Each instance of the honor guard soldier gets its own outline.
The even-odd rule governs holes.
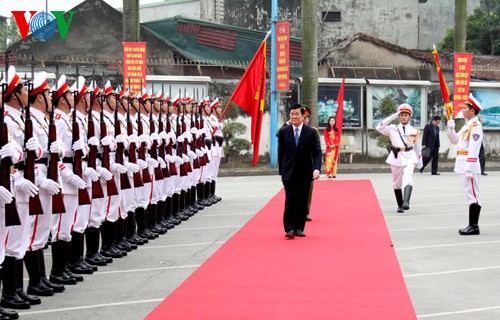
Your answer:
[[[85,260],[91,265],[104,266],[113,261],[112,257],[103,255],[99,252],[100,232],[100,228],[105,216],[106,209],[107,191],[106,184],[114,178],[111,172],[102,166],[102,151],[104,146],[109,147],[113,142],[112,137],[106,136],[100,139],[100,116],[102,109],[102,103],[101,99],[102,91],[97,85],[95,81],[92,81],[89,88],[90,94],[90,109],[87,126],[88,144],[90,148],[89,153],[88,165],[91,166],[95,165],[95,169],[100,176],[100,184],[92,184],[92,199],[90,219],[85,232],[86,250],[86,256]],[[116,255],[122,257],[121,253]],[[98,159],[93,160],[94,156]]]
[[[215,195],[216,184],[221,158],[224,157],[223,142],[224,138],[222,133],[223,125],[219,120],[222,112],[221,106],[217,97],[211,105],[212,112],[209,118],[211,126],[214,128],[215,132],[213,135],[212,160],[211,178],[210,193],[210,197],[213,201],[218,202],[223,200]]]
[[[79,203],[74,221],[71,226],[71,252],[68,266],[70,271],[77,274],[91,274],[97,270],[97,266],[90,264],[84,260],[84,233],[87,227],[91,212],[91,206],[92,184],[99,181],[100,177],[96,170],[87,165],[88,151],[87,156],[78,163],[75,152],[74,166],[81,166],[78,169],[73,168],[75,173],[78,170],[82,172],[82,176],[87,185],[86,190],[79,190]],[[70,89],[74,96],[75,106],[70,116],[73,129],[73,140],[80,139],[87,145],[88,144],[87,125],[87,116],[90,105],[90,95],[83,76],[79,76],[77,80]],[[89,199],[88,203],[83,204],[82,195],[85,200]]]
[[[16,72],[14,66],[10,66],[7,73],[7,78],[2,80],[1,99],[4,125],[7,126],[5,143],[0,150],[1,159],[10,158],[15,167],[13,174],[16,185],[9,190],[2,186],[0,193],[2,199],[0,229],[0,236],[4,245],[8,237],[7,246],[2,245],[0,251],[0,261],[2,265],[2,278],[3,288],[1,302],[2,307],[18,309],[29,309],[31,304],[40,303],[40,298],[27,295],[23,290],[22,259],[25,253],[28,242],[29,222],[28,214],[29,210],[29,197],[38,195],[38,189],[32,182],[24,178],[24,165],[22,144],[28,150],[34,152],[39,159],[42,151],[36,138],[29,139],[25,145],[24,128],[25,127],[21,113],[23,106],[28,104],[28,90],[21,78]],[[17,312],[0,308],[0,315],[3,319],[18,318]],[[11,214],[15,214],[22,224],[9,226],[5,218]],[[10,169],[7,177],[2,175],[2,179],[8,179],[12,182]],[[10,210],[17,207],[17,212]],[[9,209],[5,204],[10,204]],[[3,175],[8,173],[4,170]]]
[[[391,115],[379,123],[376,128],[378,132],[389,137],[391,141],[391,151],[386,161],[390,165],[393,179],[393,187],[398,207],[396,211],[400,213],[409,209],[410,200],[413,187],[413,173],[416,165],[422,168],[421,149],[419,139],[420,131],[410,124],[410,118],[413,113],[412,107],[408,104],[404,103],[397,107],[397,112]],[[397,117],[399,120],[399,124],[391,124]],[[402,187],[405,191],[403,196]]]
[[[72,128],[70,115],[74,105],[74,96],[69,90],[69,86],[66,81],[66,76],[62,75],[59,79],[53,94],[53,104],[57,107],[54,111],[54,120],[57,133],[57,137],[63,144],[62,160],[59,165],[59,169],[64,196],[63,199],[65,209],[65,213],[58,213],[54,215],[52,226],[52,250],[53,262],[50,280],[53,282],[63,284],[76,284],[76,281],[84,281],[81,275],[72,273],[68,268],[69,254],[71,247],[71,227],[74,221],[78,205],[78,190],[88,187],[83,179],[74,173],[73,166],[75,151],[80,151],[83,157],[87,155],[88,149],[81,137],[73,142]]]
[[[454,131],[455,123],[453,119],[448,120],[446,133],[451,143],[457,145],[457,154],[454,171],[460,175],[461,183],[465,193],[467,202],[469,206],[469,224],[466,228],[458,230],[460,235],[480,235],[480,230],[478,224],[481,208],[479,181],[481,170],[478,158],[479,153],[483,139],[483,131],[482,126],[477,116],[482,109],[481,104],[470,94],[468,100],[463,105],[463,116],[467,121],[458,133]]]

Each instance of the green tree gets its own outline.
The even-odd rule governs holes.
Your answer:
[[[5,52],[10,45],[16,42],[21,39],[20,33],[14,18],[12,16],[7,19],[5,23],[0,23],[0,52]]]
[[[397,104],[391,97],[387,96],[381,100],[379,108],[379,112],[383,119],[392,114],[396,112],[397,108]],[[378,131],[374,130],[370,133],[370,137],[377,140],[377,146],[386,149],[390,152],[391,150],[391,142],[389,137],[381,134]],[[393,122],[397,122],[396,120]]]
[[[494,55],[500,55],[500,1],[496,0],[483,0],[481,3],[481,7],[476,9],[473,14],[467,18],[466,37],[466,46],[464,51],[472,52],[477,54]],[[439,47],[445,51],[452,52],[454,51],[454,29],[449,29],[445,36],[439,44]]]

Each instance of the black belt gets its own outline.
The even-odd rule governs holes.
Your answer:
[[[74,163],[74,161],[73,157],[64,157],[62,160],[63,163],[72,164]]]
[[[24,161],[21,161],[21,162],[14,164],[14,168],[18,170],[24,170],[26,169],[26,165]],[[48,158],[42,158],[38,160],[35,160],[34,163],[36,164],[41,164],[48,165]]]
[[[413,150],[413,147],[402,147],[398,148],[394,147],[391,147],[392,152],[393,152],[396,159],[397,159],[399,151],[400,152],[404,152]]]

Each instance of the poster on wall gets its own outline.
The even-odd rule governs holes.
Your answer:
[[[375,128],[387,115],[382,113],[380,109],[381,105],[388,103],[394,104],[396,108],[403,103],[407,103],[411,105],[413,109],[413,115],[410,120],[411,124],[416,127],[419,128],[423,127],[423,121],[425,121],[422,116],[423,103],[427,99],[422,97],[425,93],[425,89],[420,87],[396,86],[370,86],[367,91],[369,110],[371,109],[371,114],[369,111],[368,122],[369,128]]]
[[[328,117],[335,116],[338,105],[336,100],[340,86],[322,85],[318,85],[318,123],[319,127],[324,128],[328,122]],[[344,92],[344,107],[343,128],[361,128],[361,112],[360,103],[361,87],[347,87],[346,85]]]
[[[500,129],[500,90],[496,89],[471,88],[470,91],[475,98],[475,99],[479,101],[483,109],[478,115],[483,119],[483,127],[490,129]]]

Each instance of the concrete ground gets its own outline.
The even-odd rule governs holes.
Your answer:
[[[365,169],[365,173],[344,173],[346,168],[342,163],[337,179],[371,179],[385,217],[412,301],[419,319],[500,319],[500,221],[500,217],[497,212],[500,202],[498,183],[500,171],[490,171],[488,176],[481,177],[481,192],[483,207],[480,221],[481,236],[458,236],[458,229],[467,225],[467,208],[457,175],[444,169],[440,176],[416,173],[411,209],[403,214],[397,214],[388,166],[380,165],[381,174],[376,168]],[[22,319],[121,319],[142,319],[226,241],[278,192],[281,187],[279,176],[274,175],[222,176],[217,183],[218,195],[222,197],[223,201],[202,211],[166,234],[106,267],[101,267],[97,273],[85,277],[85,281],[75,286],[67,286],[66,292],[42,299],[42,304],[20,313]],[[50,268],[50,248],[45,259]],[[281,237],[281,226],[277,226],[277,236]]]

